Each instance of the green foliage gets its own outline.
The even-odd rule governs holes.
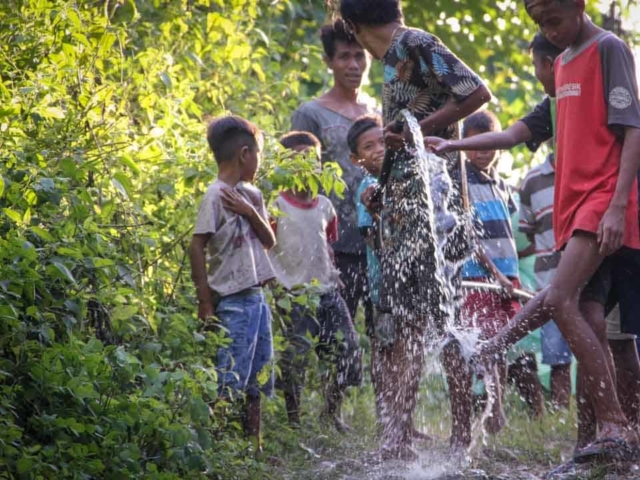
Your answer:
[[[216,407],[215,350],[224,341],[221,331],[205,332],[195,319],[194,297],[186,266],[188,244],[199,198],[217,170],[204,140],[206,119],[229,111],[246,116],[273,133],[284,128],[290,111],[297,105],[301,78],[300,67],[313,49],[303,45],[309,20],[289,1],[266,6],[256,1],[108,0],[91,2],[27,0],[4,2],[0,8],[0,153],[4,166],[0,180],[0,279],[0,472],[0,476],[44,478],[263,478],[265,465],[255,462],[235,423]],[[338,169],[319,170],[315,164],[301,160],[291,162],[271,149],[260,179],[267,191],[291,185],[332,188]],[[286,27],[301,24],[300,32]]]

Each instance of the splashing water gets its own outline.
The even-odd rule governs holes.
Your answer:
[[[463,326],[456,317],[460,304],[459,293],[455,278],[467,256],[454,260],[447,259],[445,252],[447,243],[454,240],[451,235],[455,228],[464,225],[471,225],[470,212],[465,212],[457,216],[448,209],[450,196],[459,194],[452,189],[452,183],[445,160],[427,151],[424,145],[424,138],[418,121],[407,109],[402,114],[413,138],[418,175],[422,176],[424,184],[429,186],[430,192],[426,195],[430,218],[435,220],[429,223],[431,240],[436,246],[434,256],[438,286],[444,300],[440,307],[445,319],[444,338],[440,339],[439,345],[427,344],[427,348],[439,354],[448,343],[457,342],[464,360],[468,362],[477,350],[479,342],[479,330],[470,326]],[[496,397],[496,381],[491,372],[482,372],[487,396],[486,406],[482,414],[474,423],[472,429],[472,440],[469,451],[475,449],[481,439],[486,443],[487,432],[484,428],[485,421],[491,416]]]

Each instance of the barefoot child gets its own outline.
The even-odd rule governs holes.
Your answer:
[[[190,249],[192,276],[197,292],[199,319],[209,321],[214,315],[228,333],[231,343],[219,349],[216,366],[219,371],[220,396],[229,399],[244,394],[244,407],[242,422],[245,435],[253,440],[257,453],[261,451],[260,425],[261,421],[261,393],[271,395],[273,388],[273,374],[268,375],[266,383],[261,386],[257,375],[265,368],[271,368],[273,352],[270,312],[262,288],[262,284],[275,277],[266,250],[275,246],[275,237],[270,227],[262,195],[252,184],[260,164],[263,138],[257,127],[243,118],[229,116],[215,119],[208,128],[207,139],[218,166],[218,177],[209,187],[201,203]],[[205,249],[210,257],[208,271]]]
[[[338,239],[338,219],[330,200],[322,195],[313,196],[309,190],[289,190],[281,192],[273,205],[283,214],[272,220],[272,225],[276,234],[277,244],[269,253],[278,281],[289,289],[316,281],[321,298],[316,312],[309,311],[306,307],[294,303],[290,314],[291,322],[287,332],[289,347],[285,352],[281,363],[285,400],[290,424],[299,425],[300,405],[306,366],[305,357],[311,346],[308,338],[319,339],[315,349],[321,357],[327,357],[332,364],[326,380],[324,418],[333,424],[338,431],[344,433],[349,429],[341,417],[341,404],[347,387],[361,384],[362,370],[358,339],[348,308],[340,292],[340,275],[334,264],[331,244]],[[282,137],[279,142],[286,148],[302,154],[315,151],[316,158],[320,158],[320,142],[312,133],[293,131]]]
[[[596,273],[612,280],[611,263],[640,247],[636,177],[640,164],[640,114],[634,60],[629,48],[616,36],[597,27],[586,15],[584,0],[525,0],[526,10],[548,40],[565,51],[555,62],[555,80],[557,97],[556,169],[553,223],[557,250],[563,250],[552,284],[526,305],[511,323],[483,349],[479,358],[487,358],[553,318],[568,342],[581,367],[584,390],[590,399],[599,428],[598,439],[577,453],[576,458],[582,461],[605,455],[627,455],[638,442],[637,434],[629,429],[614,389],[613,368],[607,349],[602,305],[598,314],[580,297],[586,293],[593,299],[594,288],[584,288]],[[543,128],[532,130],[522,122],[517,123],[521,138],[544,141],[552,137],[551,116],[548,103],[540,107],[541,117],[549,119]],[[473,148],[496,148],[496,137],[487,136],[476,143]]]
[[[366,325],[368,335],[371,341],[371,376],[376,402],[376,414],[380,425],[381,409],[380,405],[382,386],[380,375],[380,350],[386,339],[380,338],[381,334],[379,322],[380,313],[378,309],[379,301],[380,277],[379,246],[379,217],[374,218],[367,210],[361,198],[365,191],[372,185],[377,185],[377,179],[380,173],[385,151],[383,127],[381,117],[374,115],[359,117],[348,131],[347,139],[351,152],[351,161],[356,165],[362,168],[366,173],[356,193],[356,207],[358,226],[367,246],[367,266],[369,294],[374,309],[373,316],[370,323]]]
[[[435,247],[430,235],[434,221],[430,214],[428,199],[423,193],[430,189],[420,171],[416,158],[405,146],[405,135],[391,132],[398,131],[395,121],[402,110],[407,109],[416,117],[424,134],[437,134],[456,139],[459,134],[457,122],[476,110],[490,98],[490,94],[478,76],[448,50],[435,36],[423,31],[405,27],[399,0],[341,0],[340,7],[342,17],[352,30],[359,43],[384,64],[383,106],[387,148],[394,152],[390,158],[395,158],[385,188],[385,200],[382,215],[383,230],[382,278],[379,296],[379,310],[394,316],[394,343],[383,350],[381,360],[383,383],[389,386],[382,392],[382,453],[384,457],[416,458],[412,448],[412,421],[423,364],[426,327],[430,321],[441,335],[446,320],[440,307],[449,302],[442,294],[436,274]],[[447,352],[449,366],[461,359],[455,342],[451,342]],[[457,165],[458,155],[449,155],[450,168]],[[457,392],[457,385],[452,382],[450,391]],[[453,208],[461,209],[459,200]]]
[[[490,338],[516,314],[520,306],[518,301],[512,298],[513,289],[520,287],[519,281],[518,258],[510,218],[517,208],[506,183],[499,175],[494,167],[498,158],[497,151],[467,151],[467,180],[469,188],[469,200],[471,204],[477,231],[474,257],[465,263],[462,273],[463,280],[484,283],[497,283],[503,287],[503,293],[480,290],[467,293],[462,311],[463,323],[472,323],[480,330],[482,339]],[[497,434],[506,422],[502,406],[502,391],[506,383],[506,358],[502,357],[494,366],[494,376],[497,380],[496,385],[496,395],[491,414],[485,426],[489,433]],[[477,135],[501,130],[499,121],[495,115],[487,111],[480,111],[466,118],[463,124],[463,138],[471,138]],[[466,426],[470,429],[470,421],[465,421]],[[471,435],[469,430],[464,435]]]

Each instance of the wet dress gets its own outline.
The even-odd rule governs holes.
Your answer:
[[[434,260],[436,246],[430,234],[435,216],[430,209],[430,188],[415,155],[408,149],[397,153],[391,175],[386,187],[382,214],[383,230],[382,280],[380,291],[380,309],[392,313],[401,321],[422,324],[430,318],[441,331],[445,321],[442,306],[447,300]],[[384,70],[383,109],[385,125],[395,121],[403,110],[407,109],[420,121],[441,108],[450,100],[462,101],[483,85],[482,81],[436,37],[422,30],[406,28],[398,32],[383,59]],[[454,184],[448,207],[454,213],[461,213],[460,174],[455,172],[459,162],[459,154],[451,153],[444,156]],[[452,241],[446,250],[449,260],[462,260],[468,248],[464,231],[450,237]],[[459,125],[455,123],[433,134],[448,139],[459,139]],[[453,276],[459,282],[459,274]]]

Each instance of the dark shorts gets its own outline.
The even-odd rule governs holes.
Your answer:
[[[602,264],[582,292],[582,301],[594,301],[605,306],[605,311],[607,315],[619,304],[620,310],[621,333],[640,335],[640,251],[623,247],[622,249],[605,259]]]
[[[356,386],[361,384],[362,378],[362,358],[357,334],[346,304],[344,300],[337,290],[321,295],[319,307],[315,313],[300,305],[294,304],[290,314],[291,322],[285,333],[289,346],[283,354],[282,366],[284,381],[302,384],[306,365],[305,359],[310,350],[314,349],[320,358],[328,360],[336,370],[338,384],[349,386]]]

